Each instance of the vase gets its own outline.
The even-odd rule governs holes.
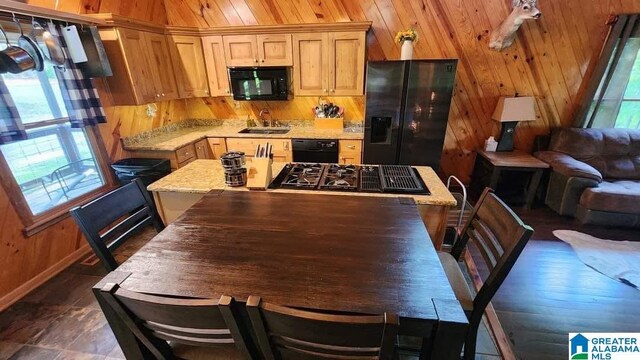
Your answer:
[[[409,40],[404,40],[401,47],[401,55],[400,59],[403,60],[410,60],[412,59],[413,49],[413,41]]]

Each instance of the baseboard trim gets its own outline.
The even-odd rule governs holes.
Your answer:
[[[55,276],[71,265],[90,253],[92,249],[87,245],[76,250],[52,266],[43,271],[20,286],[0,298],[0,312],[5,310],[19,300],[38,287],[42,285],[47,281]]]
[[[495,340],[499,352],[503,359],[509,360],[516,359],[515,355],[511,347],[510,339],[506,335],[493,306],[490,302],[485,311],[485,317],[488,329],[492,334]],[[483,282],[478,272],[477,268],[469,251],[464,251],[464,260],[474,285],[475,290],[478,291],[481,287]]]

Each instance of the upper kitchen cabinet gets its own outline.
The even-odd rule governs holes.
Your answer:
[[[341,96],[362,95],[364,91],[365,53],[366,38],[364,32],[337,32],[328,34],[328,43],[329,47],[328,56],[329,61],[328,66],[329,77],[328,81],[329,95],[336,96]]]
[[[366,37],[364,31],[354,32],[302,33],[293,35],[294,73],[294,94],[300,96],[319,96],[323,95],[338,96],[355,96],[362,95],[364,90],[365,54]]]
[[[289,66],[293,65],[292,56],[291,34],[266,34],[264,35],[227,35],[223,36],[225,58],[227,67],[270,66]]]
[[[209,96],[209,88],[201,38],[197,36],[172,35],[170,47],[171,51],[171,58],[176,78],[178,93],[181,98],[200,97],[205,97]]]
[[[290,34],[271,34],[267,35],[256,35],[259,61],[260,66],[293,66],[292,51],[292,38]]]
[[[156,92],[153,81],[150,81],[154,72],[146,57],[147,41],[144,32],[125,28],[103,28],[99,32],[113,71],[113,76],[106,77],[107,82],[115,105],[138,105],[156,101]]]
[[[294,64],[293,68],[294,76],[294,93],[296,96],[315,95],[327,95],[329,72],[327,64],[329,51],[326,39],[326,34],[320,33],[312,33],[308,34],[302,33],[293,35],[293,44]]]
[[[172,100],[179,97],[173,67],[171,61],[169,45],[166,36],[162,34],[150,33],[144,33],[147,57],[149,64],[149,71],[154,87],[155,99],[162,101]]]
[[[204,36],[202,40],[208,83],[211,96],[226,96],[230,94],[228,72],[225,60],[224,44],[221,36]]]

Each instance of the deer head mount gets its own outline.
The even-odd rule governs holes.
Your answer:
[[[489,46],[492,50],[501,51],[507,48],[513,44],[517,31],[524,21],[530,19],[536,19],[540,18],[542,14],[537,5],[537,0],[513,0],[513,10],[509,16],[503,21],[499,27],[492,32],[490,39]]]

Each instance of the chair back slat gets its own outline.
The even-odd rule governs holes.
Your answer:
[[[241,330],[238,324],[237,304],[231,297],[223,296],[219,300],[169,297],[135,292],[121,288],[116,284],[107,284],[102,290],[103,295],[109,304],[122,319],[139,340],[146,345],[157,358],[159,353],[164,355],[172,352],[165,341],[169,341],[194,346],[214,347],[227,344],[235,344],[236,348],[247,358],[255,358],[256,349],[246,328]]]
[[[146,205],[147,201],[141,192],[137,184],[133,181],[102,196],[82,206],[80,211],[84,217],[92,219],[92,223],[88,225],[88,229],[92,232],[98,232],[102,230],[113,223],[125,214],[130,213]]]
[[[247,303],[248,312],[261,349],[266,359],[325,359],[329,358],[340,359],[388,359],[393,353],[394,340],[398,330],[398,317],[390,314],[376,315],[334,314],[304,310],[262,303],[258,297],[250,297]]]
[[[84,205],[70,210],[72,216],[78,225],[93,250],[107,270],[112,271],[116,269],[118,265],[111,252],[126,240],[149,224],[153,224],[157,231],[161,231],[165,227],[156,212],[151,199],[140,179],[136,179],[130,183],[112,191]]]

